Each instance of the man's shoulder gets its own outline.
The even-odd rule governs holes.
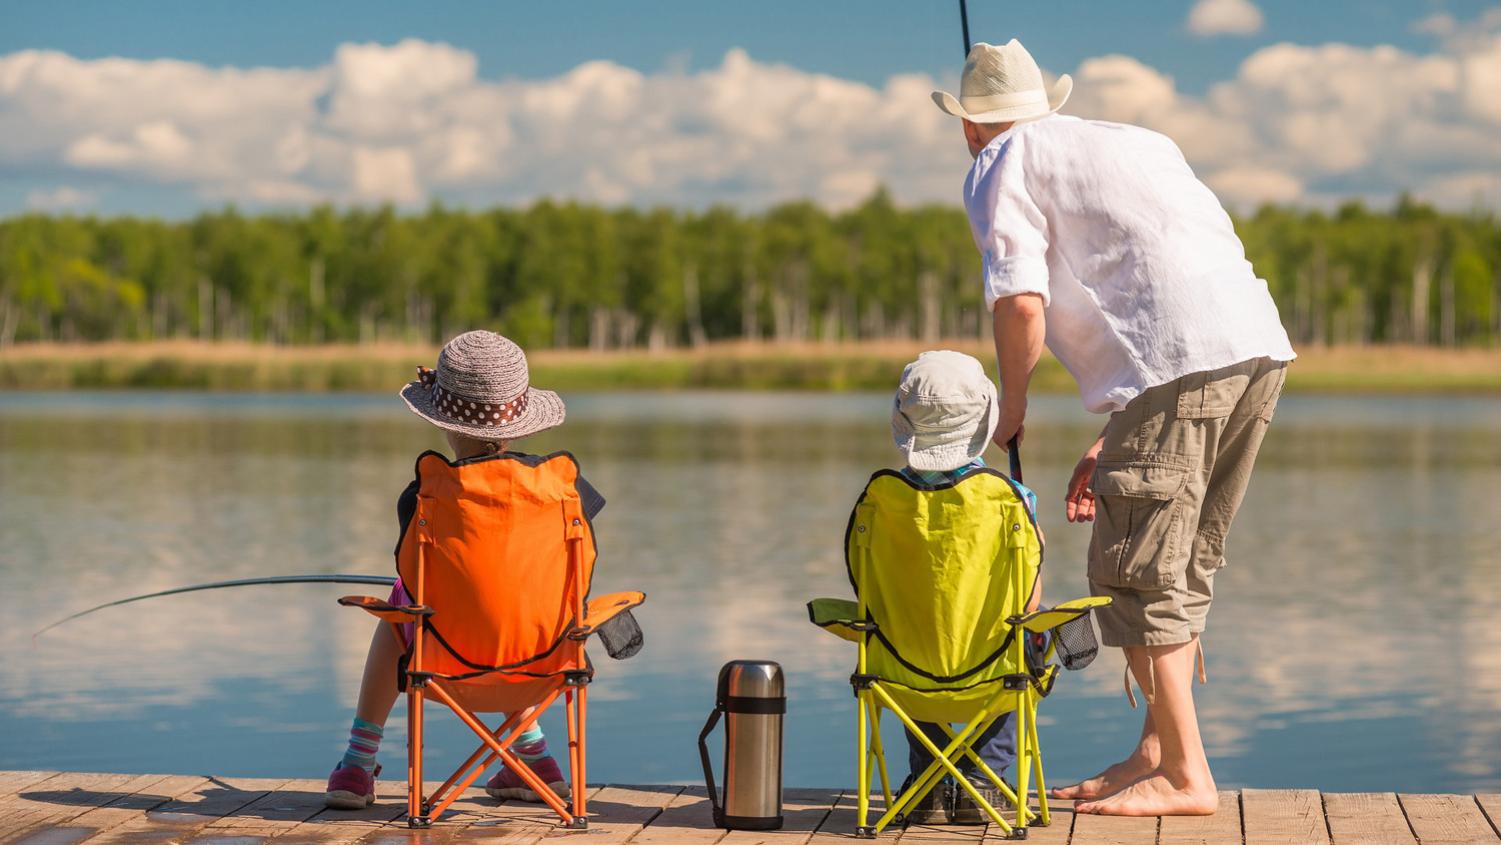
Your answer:
[[[1028,149],[1045,155],[1050,151],[1064,155],[1082,150],[1109,148],[1134,156],[1153,152],[1181,156],[1178,146],[1169,136],[1155,130],[1134,124],[1064,115],[1055,115],[1016,127],[1017,136],[1025,138]]]

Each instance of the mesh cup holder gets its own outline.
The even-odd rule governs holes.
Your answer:
[[[1098,653],[1098,643],[1090,613],[1084,613],[1076,618],[1057,627],[1055,631],[1056,654],[1064,668],[1070,670],[1080,670],[1092,663]]]
[[[644,644],[644,634],[631,612],[627,610],[613,617],[597,628],[597,633],[610,658],[620,660],[632,657],[640,651]]]

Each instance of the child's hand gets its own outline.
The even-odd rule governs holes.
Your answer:
[[[1097,464],[1097,457],[1104,443],[1101,436],[1085,453],[1076,466],[1068,485],[1065,500],[1066,519],[1071,522],[1093,522],[1095,513],[1095,497],[1089,486]]]

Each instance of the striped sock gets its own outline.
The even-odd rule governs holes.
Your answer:
[[[513,744],[512,749],[522,761],[533,762],[549,755],[545,737],[541,729],[534,725],[533,727],[519,736]]]
[[[383,733],[383,726],[360,719],[355,717],[352,725],[347,749],[341,761],[341,766],[359,767],[368,772],[373,771],[376,765],[376,756]]]

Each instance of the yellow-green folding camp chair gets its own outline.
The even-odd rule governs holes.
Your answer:
[[[1025,632],[1044,632],[1080,618],[1110,599],[1088,597],[1027,614],[1041,566],[1042,544],[1032,516],[1013,481],[997,470],[976,469],[956,481],[925,487],[890,469],[875,473],[857,502],[846,533],[846,563],[857,600],[817,599],[807,605],[813,623],[858,645],[857,669],[851,678],[858,704],[858,836],[873,837],[907,811],[949,774],[1006,836],[1025,837],[1026,825],[1049,823],[1035,715],[1037,702],[1050,691],[1059,667],[1052,662],[1053,648],[1028,665]],[[890,709],[933,756],[933,762],[893,800],[880,737],[882,711]],[[1016,712],[1017,752],[1014,783],[985,765],[970,746],[998,717]],[[1011,804],[1015,821],[1009,821],[962,776],[959,767],[967,758]],[[868,821],[872,761],[879,773],[887,809],[873,826]],[[951,738],[946,748],[937,748],[917,727],[916,722],[937,723]],[[1028,808],[1029,776],[1036,776],[1037,812]],[[949,723],[965,723],[956,734]]]

